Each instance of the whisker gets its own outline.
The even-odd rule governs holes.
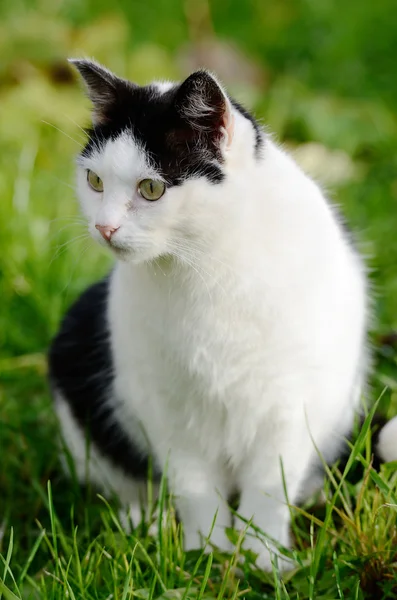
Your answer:
[[[203,282],[207,290],[210,301],[211,306],[213,306],[213,299],[208,285],[205,279],[196,266],[192,261],[185,256],[181,256],[175,253],[175,256],[181,260],[183,262],[185,262],[196,272]]]
[[[65,242],[59,246],[58,247],[57,249],[60,249],[74,242],[83,237],[88,237],[88,233],[86,232],[83,233]]]
[[[86,224],[82,222],[70,222],[63,226],[52,234],[50,238],[51,241],[55,239],[60,236],[61,233],[65,230],[71,227],[73,227],[80,228],[85,226]]]
[[[82,127],[68,115],[66,113],[62,113],[63,116],[65,117],[73,124],[79,129],[82,131],[83,135],[84,136],[80,136],[83,141],[86,141],[87,137],[87,134],[83,127]]]
[[[86,243],[79,255],[79,256],[72,269],[68,280],[64,287],[61,291],[61,293],[65,292],[69,286],[75,273],[77,267],[83,257],[89,248],[91,244],[92,239],[89,239]]]
[[[205,284],[209,292],[209,287],[207,282],[202,274],[203,274],[210,278],[213,282],[215,287],[217,287],[227,296],[228,294],[224,287],[220,283],[218,278],[215,277],[205,269],[203,267],[197,260],[196,256],[192,253],[190,248],[184,245],[177,242],[173,242],[169,247],[170,251],[174,253],[174,254],[180,261],[185,262],[192,268],[193,268],[200,277]],[[210,293],[209,294],[212,302],[212,297]]]
[[[49,221],[49,224],[64,220],[72,220],[76,222],[77,223],[86,223],[86,219],[77,215],[75,216],[71,216],[57,217]]]
[[[64,131],[59,128],[55,125],[44,120],[41,120],[41,122],[50,126],[51,127],[64,135],[72,141],[81,148],[81,143],[72,137]]]
[[[194,263],[195,267],[201,270],[201,272],[211,278],[215,285],[219,287],[227,297],[228,294],[226,290],[220,282],[218,277],[216,277],[203,267],[202,264],[197,262],[197,256],[193,253],[191,248],[178,242],[173,242],[175,249],[179,249],[179,251],[183,253],[182,256],[189,257],[190,261]],[[207,259],[207,255],[203,252],[200,254]]]
[[[89,234],[86,232],[82,234],[75,237],[61,245],[57,247],[55,254],[50,263],[50,265],[62,255],[70,245],[84,238],[87,239],[89,238]]]
[[[154,258],[154,262],[155,264],[159,269],[165,278],[165,276],[166,276],[158,261],[157,257],[155,260]]]
[[[71,190],[75,193],[75,186],[71,185],[71,184],[64,181],[60,179],[55,175],[47,172],[47,174],[50,178]]]
[[[184,251],[196,252],[205,258],[207,266],[211,262],[215,262],[229,270],[233,274],[238,274],[235,268],[221,260],[217,257],[210,254],[204,246],[200,246],[198,241],[190,242],[190,245],[185,245],[178,241],[177,244],[180,244],[181,249],[183,248]],[[259,276],[254,276],[254,278],[261,279]]]

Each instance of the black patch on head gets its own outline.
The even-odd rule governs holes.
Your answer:
[[[49,351],[49,372],[52,387],[60,392],[69,405],[74,417],[81,428],[82,432],[101,454],[134,478],[146,480],[148,473],[148,457],[134,443],[118,419],[112,403],[113,385],[113,365],[107,320],[108,279],[92,286],[79,298],[66,315]]]
[[[90,154],[97,144],[116,138],[125,131],[130,132],[136,141],[140,144],[147,154],[151,164],[165,179],[169,185],[178,185],[188,178],[205,176],[212,184],[220,183],[224,177],[221,166],[222,158],[218,144],[219,132],[209,129],[209,120],[204,117],[198,120],[197,125],[206,125],[201,129],[184,117],[177,103],[182,97],[181,88],[174,88],[164,93],[159,92],[154,86],[140,87],[132,90],[120,83],[116,102],[106,108],[106,120],[98,123],[89,131],[89,141],[82,154]]]
[[[216,82],[208,73],[201,71],[194,73],[182,83],[163,93],[154,86],[139,87],[117,77],[105,70],[101,73],[102,67],[88,61],[73,61],[85,81],[94,105],[96,117],[93,128],[89,130],[89,140],[83,152],[83,156],[91,153],[97,145],[110,139],[114,139],[123,132],[129,131],[146,152],[153,166],[165,179],[169,185],[177,185],[191,177],[205,177],[214,184],[220,183],[224,178],[222,167],[223,158],[220,148],[226,105],[225,96]],[[238,105],[234,104],[241,113],[255,123],[252,117]],[[259,132],[257,124],[255,130]]]

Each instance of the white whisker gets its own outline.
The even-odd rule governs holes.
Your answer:
[[[50,265],[61,256],[70,245],[80,240],[89,238],[89,234],[86,232],[82,234],[81,234],[62,244],[56,248],[56,251],[50,263]]]
[[[80,228],[85,226],[86,224],[87,223],[79,222],[71,222],[66,224],[59,229],[54,232],[50,237],[50,240],[53,240],[60,236],[60,235],[63,231],[72,227]]]
[[[64,131],[59,128],[55,125],[44,120],[41,121],[41,122],[48,125],[64,135],[66,137],[72,141],[81,148],[81,143],[72,137]]]
[[[198,268],[198,265],[195,265],[187,256],[179,255],[177,253],[173,254],[182,261],[189,265],[197,274],[201,279],[203,282],[207,290],[211,305],[213,308],[213,299],[207,282],[203,276],[200,272]]]
[[[67,220],[72,220],[76,222],[77,223],[86,223],[86,219],[77,215],[75,216],[70,216],[58,217],[53,219],[49,221],[49,224],[55,223],[55,222]]]
[[[88,239],[85,245],[79,254],[77,261],[75,261],[74,265],[71,271],[70,276],[67,282],[64,287],[61,291],[62,292],[66,291],[70,284],[75,273],[76,269],[80,262],[83,257],[89,248],[91,244],[91,239]]]
[[[75,121],[68,115],[65,113],[63,113],[63,117],[64,116],[73,124],[79,129],[80,129],[83,134],[84,135],[80,136],[83,141],[85,142],[87,138],[87,134],[85,130]]]

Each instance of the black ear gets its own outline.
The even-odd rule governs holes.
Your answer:
[[[205,71],[197,71],[188,77],[181,85],[177,93],[175,104],[177,110],[180,116],[185,120],[195,129],[210,132],[220,132],[222,128],[227,129],[228,118],[230,111],[229,101],[219,85],[213,77]]]
[[[111,112],[118,103],[129,93],[138,86],[120,78],[96,62],[86,59],[69,59],[69,63],[73,65],[79,72],[84,82],[87,93],[94,106],[94,122],[99,123],[103,123],[109,120]]]

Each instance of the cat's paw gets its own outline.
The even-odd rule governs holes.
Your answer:
[[[123,507],[118,510],[118,519],[121,526],[124,532],[128,533],[126,534],[131,534],[134,528],[135,524],[133,523],[132,522],[132,518],[131,518],[129,509]]]
[[[219,551],[225,553],[231,554],[235,549],[234,545],[228,538],[224,531],[220,531],[212,533],[210,540],[206,543],[206,552],[208,553],[215,547]]]
[[[269,572],[273,571],[275,569],[281,572],[285,572],[293,570],[296,566],[295,562],[291,559],[286,556],[281,554],[278,550],[269,545],[270,548],[264,547],[262,551],[258,553],[256,558],[255,563],[258,569]]]
[[[184,545],[185,551],[188,551],[200,549],[204,549],[204,552],[208,554],[215,548],[222,552],[228,553],[232,553],[234,549],[234,545],[228,538],[223,528],[215,528],[212,532],[210,539],[195,532],[185,533],[185,538]]]
[[[243,549],[251,551],[256,555],[255,564],[259,570],[270,572],[274,569],[284,572],[294,569],[296,565],[293,560],[281,553],[277,546],[269,540],[262,540],[256,537],[247,536],[243,542]],[[285,539],[281,547],[288,549],[289,547],[289,540]]]

